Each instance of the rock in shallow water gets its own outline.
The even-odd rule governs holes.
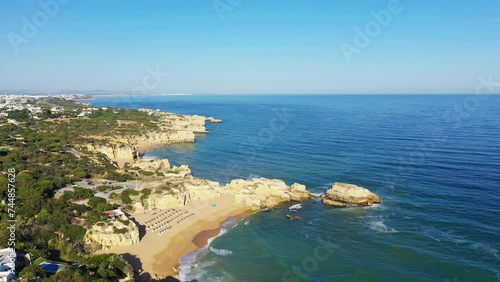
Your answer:
[[[351,184],[336,182],[333,187],[327,190],[325,196],[323,200],[323,204],[328,205],[339,207],[344,207],[350,204],[361,206],[371,206],[377,203],[381,203],[379,196],[365,188],[361,187]]]

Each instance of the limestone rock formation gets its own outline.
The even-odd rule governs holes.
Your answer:
[[[247,180],[239,179],[233,180],[225,187],[230,193],[234,194],[236,202],[244,203],[254,210],[258,210],[262,208],[272,208],[289,201],[298,201],[310,198],[310,193],[306,190],[304,185],[298,184],[296,183],[291,186],[286,185],[284,181],[276,179],[256,178]]]
[[[108,220],[103,222],[99,222],[92,226],[87,232],[85,236],[86,242],[88,244],[98,243],[104,251],[116,246],[126,246],[135,244],[139,242],[139,231],[136,225],[131,221],[127,219],[122,219],[118,220]]]
[[[86,147],[87,150],[93,152],[98,152],[106,155],[109,159],[114,160],[125,159],[133,161],[139,154],[135,147],[128,144],[111,144],[107,145],[87,144]]]
[[[333,187],[326,191],[325,197],[322,202],[327,205],[335,206],[340,207],[344,207],[350,204],[360,206],[371,206],[377,203],[381,203],[379,196],[365,188],[361,187],[351,184],[336,182]]]
[[[159,120],[151,122],[157,125],[157,127],[149,130],[126,136],[86,136],[88,137],[97,140],[97,144],[89,144],[83,147],[89,151],[102,153],[121,167],[126,163],[131,163],[140,158],[140,153],[152,146],[164,145],[178,143],[191,143],[195,142],[196,134],[209,133],[205,126],[207,121],[218,123],[223,121],[214,118],[195,115],[182,115],[145,109],[139,109],[139,111],[146,112],[150,115],[155,115]],[[126,123],[126,120],[119,120],[118,123]]]
[[[132,166],[135,167],[142,169],[140,170],[154,171],[158,170],[159,171],[165,171],[170,169],[170,164],[168,160],[169,159],[140,159]]]
[[[165,170],[168,160],[163,160],[148,161],[144,164],[145,160],[140,160],[141,167],[153,165],[165,174],[164,179],[165,186],[151,187],[152,191],[151,195],[141,199],[141,195],[130,195],[133,203],[132,208],[134,212],[142,212],[159,209],[166,209],[184,206],[192,201],[199,200],[214,199],[226,194],[233,195],[237,203],[242,203],[248,205],[250,209],[257,210],[264,208],[271,208],[286,202],[293,201],[299,201],[310,198],[311,194],[307,191],[305,186],[297,183],[289,186],[281,180],[275,179],[258,178],[245,180],[241,179],[237,179],[223,187],[218,182],[197,178],[191,175],[191,171],[187,165],[183,165],[178,167],[174,166],[169,169]],[[164,164],[163,168],[159,168],[160,162]]]
[[[222,123],[222,120],[221,119],[217,119],[213,117],[208,117],[207,119],[206,117],[206,121],[213,123]]]

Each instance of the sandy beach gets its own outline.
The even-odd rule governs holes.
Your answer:
[[[235,204],[233,195],[224,195],[216,199],[192,201],[184,207],[175,208],[175,212],[181,214],[192,215],[179,222],[175,221],[170,224],[171,228],[161,233],[152,229],[145,230],[147,223],[155,220],[159,215],[171,213],[174,209],[151,212],[144,214],[131,214],[131,218],[138,224],[142,238],[139,243],[131,246],[120,246],[98,253],[113,253],[122,254],[131,264],[135,270],[141,272],[137,281],[149,281],[149,279],[159,279],[171,276],[176,277],[180,259],[186,254],[206,245],[209,239],[219,234],[221,223],[232,217],[242,218],[252,213],[248,206],[241,204]]]

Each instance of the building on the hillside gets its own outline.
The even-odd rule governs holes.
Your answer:
[[[111,210],[103,212],[110,218],[113,219],[119,218],[126,215],[125,214],[121,209],[114,209],[116,210]]]
[[[13,249],[9,248],[4,248],[6,249],[0,249],[0,282],[8,282],[13,281],[14,278],[16,278],[15,269],[15,263],[17,254],[16,253]]]

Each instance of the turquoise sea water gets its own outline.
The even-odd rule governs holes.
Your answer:
[[[174,164],[188,163],[195,175],[224,183],[234,178],[262,177],[283,179],[289,184],[296,182],[304,184],[313,192],[322,193],[336,181],[352,183],[368,188],[381,196],[383,204],[372,208],[332,209],[315,200],[305,202],[296,214],[303,219],[298,221],[287,220],[288,206],[271,212],[254,214],[214,240],[198,257],[197,267],[183,273],[185,279],[203,281],[500,281],[500,96],[478,97],[473,95],[413,96],[370,95],[362,96],[324,95],[298,95],[270,96],[183,96],[105,97],[90,102],[95,105],[137,108],[145,107],[184,114],[199,114],[224,119],[223,124],[207,124],[211,134],[198,137],[196,144],[181,144],[151,150],[146,156],[166,157]]]

